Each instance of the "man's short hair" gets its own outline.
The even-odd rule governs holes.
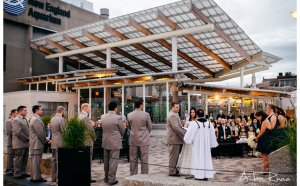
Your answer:
[[[89,107],[89,104],[87,103],[83,103],[81,106],[81,110],[83,110],[83,108],[88,107]]]
[[[172,108],[176,105],[180,105],[179,104],[178,102],[172,102],[171,106]]]
[[[110,102],[108,106],[109,111],[114,111],[115,109],[116,107],[117,109],[117,103],[115,102]]]
[[[16,111],[17,113],[17,109],[12,109],[10,113],[11,114],[15,113]]]
[[[144,102],[143,99],[139,99],[137,100],[136,100],[134,104],[135,108],[140,108],[140,107],[143,103]]]
[[[197,111],[197,116],[200,117],[204,117],[204,110],[200,109]]]
[[[58,106],[57,109],[57,113],[61,113],[66,109],[62,106]]]
[[[39,110],[41,106],[39,105],[34,105],[32,108],[32,112],[34,113],[38,110]]]
[[[25,106],[20,106],[17,108],[18,112],[22,111],[24,108],[28,108]]]

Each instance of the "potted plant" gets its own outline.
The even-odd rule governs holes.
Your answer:
[[[46,126],[50,123],[51,117],[50,115],[44,115],[41,119],[45,126],[46,129],[48,127]]]
[[[67,121],[67,125],[66,130],[63,136],[63,147],[58,149],[58,186],[66,186],[75,185],[86,186],[90,185],[91,172],[90,159],[90,147],[85,147],[84,143],[86,136],[86,125],[81,121],[77,118],[72,118]]]

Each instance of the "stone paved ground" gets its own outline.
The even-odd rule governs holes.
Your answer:
[[[213,162],[214,168],[217,173],[214,178],[208,182],[214,185],[258,185],[258,182],[239,181],[243,171],[260,171],[261,159],[257,158],[252,158],[245,156],[244,158],[238,157],[229,158],[225,157],[221,157],[221,159],[217,159],[213,158]],[[151,164],[149,168],[149,174],[154,175],[167,176],[168,172],[168,149],[166,144],[165,135],[165,131],[156,131],[154,130],[151,135],[151,144],[149,158],[149,163]],[[94,160],[92,166],[92,178],[96,180],[96,183],[90,184],[93,186],[99,186],[106,185],[103,180],[104,176],[104,171],[103,164],[98,160]],[[116,185],[121,185],[125,181],[124,179],[129,176],[129,163],[124,159],[120,159],[117,174],[117,178],[120,183]],[[50,181],[50,176],[47,176],[48,184],[38,184],[41,185],[56,185]],[[23,185],[30,185],[29,181],[26,180],[21,183]],[[202,184],[203,182],[192,180],[195,185]],[[179,181],[184,182],[184,176],[179,178],[175,178]],[[139,173],[140,171],[140,165],[139,167]],[[8,179],[11,180],[11,179],[4,176]],[[263,177],[266,178],[266,176]]]

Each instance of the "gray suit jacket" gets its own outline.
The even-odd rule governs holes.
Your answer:
[[[152,124],[149,113],[145,112],[140,109],[135,109],[134,111],[128,114],[129,129],[131,129],[130,134],[129,145],[136,146],[146,146],[150,145],[150,133],[152,128]]]
[[[56,115],[52,117],[50,121],[51,127],[52,136],[51,143],[51,149],[57,149],[63,145],[62,142],[62,138],[64,131],[65,133],[66,127],[65,120],[60,114],[56,114]]]
[[[30,120],[29,129],[30,140],[29,138],[29,149],[31,150],[44,149],[44,143],[45,145],[47,141],[46,139],[45,132],[45,128],[44,124],[41,119],[41,118],[34,114],[34,116],[33,114]]]
[[[12,147],[12,136],[13,138],[12,129],[12,125],[13,119],[11,118],[9,119],[5,122],[6,133],[7,137],[7,147]]]
[[[124,122],[121,116],[116,114],[114,111],[109,111],[109,112],[101,117],[102,128],[103,130],[102,147],[105,149],[109,150],[113,150],[122,149],[122,135],[123,135],[125,131]]]
[[[167,118],[167,144],[171,145],[174,144],[184,144],[184,140],[183,140],[185,132],[186,132],[182,127],[180,117],[179,119],[178,113],[176,113],[172,111],[170,111]]]
[[[78,118],[85,123],[87,128],[86,133],[85,145],[88,146],[93,146],[94,141],[96,140],[96,136],[95,131],[92,125],[92,122],[88,115],[85,113],[82,112],[80,113]]]
[[[12,126],[12,131],[13,135],[12,142],[13,149],[29,148],[29,126],[27,120],[22,117],[23,116],[18,115],[17,117],[13,119]]]

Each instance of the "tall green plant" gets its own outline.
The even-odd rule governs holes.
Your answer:
[[[292,160],[296,162],[297,158],[297,128],[296,124],[292,124],[294,125],[290,125],[292,126],[288,128],[287,133],[287,138],[289,142],[288,146],[289,148],[290,153]]]
[[[50,124],[51,116],[50,115],[44,115],[41,119],[45,126],[46,128],[49,122]]]
[[[68,120],[67,121],[67,127],[65,132],[63,136],[63,147],[66,148],[78,148],[86,146],[84,144],[84,143],[86,136],[86,125],[81,121],[77,118],[72,118]]]

